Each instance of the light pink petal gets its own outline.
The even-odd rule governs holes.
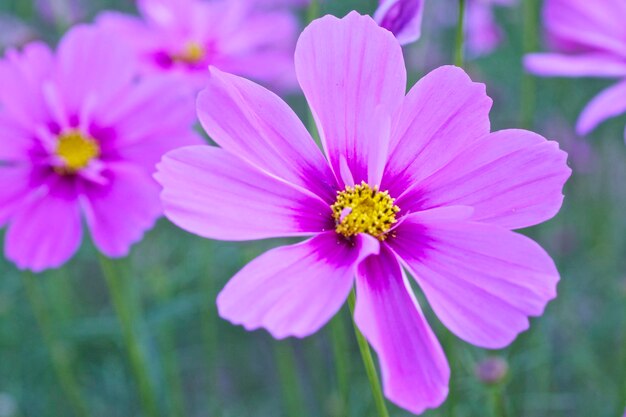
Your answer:
[[[96,247],[105,255],[109,257],[122,257],[128,255],[131,246],[141,240],[145,232],[154,226],[156,219],[163,213],[159,197],[160,187],[148,173],[138,167],[128,164],[109,164],[104,174],[107,181],[107,185],[88,184],[83,191],[87,197],[85,203],[86,220]]]
[[[583,111],[577,123],[577,132],[581,135],[585,135],[589,133],[594,129],[602,122],[609,118],[620,115],[626,112],[626,81],[622,81],[617,84],[605,90],[593,99],[586,107]]]
[[[406,72],[400,45],[391,33],[381,28],[369,17],[352,12],[342,20],[332,16],[326,16],[311,23],[300,36],[295,55],[297,76],[316,120],[320,135],[335,174],[338,178],[342,177],[342,159],[356,184],[364,181],[376,185],[380,183],[388,146],[392,116],[402,103],[406,87]]]
[[[115,126],[102,134],[91,132],[96,136],[107,139],[101,139],[102,157],[105,161],[112,160],[120,160],[138,163],[152,173],[156,164],[167,151],[181,147],[206,143],[192,128],[196,120],[193,91],[181,84],[171,77],[154,75],[138,83],[132,90],[119,97],[114,107],[95,115],[93,120],[97,126]]]
[[[299,31],[299,24],[298,20],[294,14],[288,11],[282,10],[268,11],[242,13],[245,18],[245,27],[239,22],[231,27],[231,32],[227,42],[223,45],[221,50],[230,55],[244,55],[254,50],[263,49],[280,49],[286,52],[290,51],[293,59],[293,51],[295,47],[296,36]],[[239,16],[239,21],[243,16]]]
[[[282,94],[291,93],[296,91],[299,93],[298,83],[296,77],[293,56],[293,48],[288,50],[284,50],[273,48],[260,48],[257,50],[250,51],[233,56],[223,56],[215,59],[214,65],[227,72],[258,81],[263,84]],[[203,82],[203,87],[207,82]]]
[[[211,68],[212,76],[206,89],[199,94],[197,106],[199,118],[204,128],[211,138],[226,150],[248,161],[260,169],[277,176],[316,193],[328,201],[334,200],[336,183],[327,161],[298,117],[282,99],[264,88],[248,80]]]
[[[626,32],[624,32],[624,16],[626,16],[626,5],[623,1],[607,0],[548,0],[545,5],[543,19],[545,25],[551,38],[561,45],[571,50],[605,51],[611,54],[626,57]]]
[[[489,113],[492,101],[486,94],[484,84],[473,83],[462,69],[451,66],[444,66],[433,71],[421,79],[411,90],[406,97],[392,136],[391,151],[385,172],[382,188],[390,191],[392,196],[397,197],[411,185],[422,180],[445,165],[463,149],[490,131]]]
[[[154,57],[149,55],[163,46],[161,43],[161,36],[146,24],[144,20],[137,16],[114,11],[105,11],[98,14],[95,20],[98,27],[117,37],[124,39],[125,43],[134,49],[143,59],[152,61]]]
[[[181,228],[204,237],[225,240],[246,240],[285,236],[303,236],[334,229],[334,225],[329,205],[315,195],[274,177],[268,175],[223,149],[207,146],[181,148],[168,153],[158,167],[157,179],[163,187],[162,199],[166,216]]]
[[[394,255],[383,247],[380,256],[371,256],[360,265],[357,280],[357,299],[355,313],[355,321],[361,331],[378,354],[381,367],[385,396],[397,405],[417,414],[421,414],[427,408],[434,408],[440,405],[447,397],[450,370],[443,351],[440,345],[428,324]]]
[[[453,332],[462,339],[477,346],[488,348],[501,348],[511,343],[518,334],[529,327],[528,316],[541,316],[547,303],[556,296],[556,286],[559,279],[559,274],[551,258],[538,244],[526,237],[493,225],[463,221],[455,221],[435,219],[417,213],[409,216],[396,230],[396,238],[388,242],[414,276],[440,320]]]
[[[220,316],[236,324],[243,325],[248,331],[265,327],[275,338],[280,339],[290,336],[305,337],[319,330],[343,305],[352,287],[357,266],[367,256],[378,253],[380,244],[376,239],[368,235],[359,235],[353,245],[346,242],[333,231],[321,234],[303,243],[274,249],[262,255],[251,262],[232,278],[219,295],[217,301]]]
[[[21,53],[14,50],[7,50],[4,59],[0,60],[0,107],[7,118],[11,118],[25,129],[31,129],[34,123],[48,122],[49,114],[44,102],[42,91],[42,83],[50,78],[54,65],[54,58],[48,46],[40,42],[36,42],[26,45]]]
[[[35,140],[32,132],[24,128],[8,115],[0,111],[0,162],[23,161],[29,159],[29,151],[33,148]]]
[[[133,54],[131,49],[120,40],[107,31],[91,26],[79,25],[70,30],[62,39],[58,48],[57,80],[66,109],[71,116],[79,114],[86,101],[91,99],[97,106],[106,106],[114,96],[131,83],[136,71],[136,58]]]
[[[174,28],[181,29],[183,26],[183,22],[188,22],[193,19],[192,8],[195,0],[138,0],[137,5],[140,12],[150,23],[156,26],[160,26],[166,28]]]
[[[527,71],[540,76],[583,77],[619,77],[626,76],[626,60],[617,58],[609,55],[596,53],[573,55],[567,55],[551,53],[535,53],[524,56],[524,65]]]
[[[32,200],[12,216],[10,222],[6,236],[5,249],[6,257],[20,268],[38,272],[48,269],[60,267],[70,259],[79,248],[82,238],[82,230],[79,204],[71,189],[66,186],[53,187],[48,194],[37,199]]]
[[[466,39],[468,50],[472,56],[478,56],[491,53],[500,43],[503,36],[501,28],[497,24],[492,8],[492,4],[486,4],[474,1],[467,3],[466,20]]]
[[[487,135],[462,151],[446,166],[430,177],[417,184],[397,200],[397,205],[408,212],[437,207],[455,205],[471,206],[474,210],[473,219],[482,222],[490,222],[509,229],[528,227],[550,219],[559,211],[563,200],[562,189],[571,172],[567,164],[567,154],[559,149],[557,142],[549,141],[537,134],[522,130],[504,130]]]
[[[0,166],[0,227],[2,227],[19,208],[25,201],[31,190],[30,185],[30,176],[31,172],[29,167],[19,166]]]
[[[424,0],[382,0],[373,17],[379,25],[391,31],[402,45],[408,44],[416,41],[420,38],[422,21],[424,6]]]

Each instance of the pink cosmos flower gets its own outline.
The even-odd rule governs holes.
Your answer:
[[[526,55],[524,63],[527,70],[537,75],[544,76],[622,78],[620,82],[604,91],[591,101],[583,111],[578,121],[577,130],[579,134],[584,135],[589,133],[604,120],[626,112],[626,32],[623,27],[626,16],[626,3],[621,1],[607,0],[588,1],[584,0],[547,0],[543,12],[543,19],[550,41],[558,52],[554,53],[539,53]]]
[[[126,255],[131,245],[139,240],[161,214],[158,185],[151,177],[155,165],[164,152],[180,146],[203,143],[191,129],[195,119],[189,91],[184,91],[176,82],[158,77],[137,84],[131,51],[107,34],[89,27],[79,26],[64,35],[55,57],[46,45],[38,42],[28,44],[21,53],[11,49],[0,63],[0,191],[0,226],[8,225],[5,244],[5,255],[19,267],[37,272],[62,265],[77,251],[82,238],[81,218],[85,219],[95,245],[105,256],[116,257]]]
[[[421,35],[421,29],[424,5],[424,0],[381,0],[379,8],[375,11],[374,18],[379,25],[387,29],[393,33],[402,45],[417,41]]]
[[[292,110],[275,95],[255,83],[213,68],[207,89],[200,93],[196,107],[204,129],[221,147],[187,147],[168,153],[158,167],[157,180],[165,187],[162,195],[166,216],[182,228],[207,238],[238,241],[276,237],[313,236],[302,243],[273,249],[249,263],[226,286],[217,299],[219,315],[250,330],[264,327],[276,338],[308,336],[322,327],[342,306],[355,282],[357,291],[355,322],[379,355],[387,398],[416,414],[442,403],[448,393],[449,369],[444,353],[417,303],[403,267],[412,274],[441,321],[464,341],[486,348],[503,348],[530,325],[527,317],[541,315],[548,301],[556,296],[557,268],[543,249],[529,238],[511,231],[540,223],[557,214],[562,202],[562,187],[571,173],[557,144],[526,130],[508,130],[490,133],[489,111],[492,103],[482,84],[473,83],[462,69],[450,66],[438,68],[419,81],[405,97],[406,74],[401,47],[393,35],[369,18],[353,12],[343,19],[327,16],[313,22],[300,36],[295,55],[297,77],[315,117],[326,158]]]
[[[114,12],[104,12],[97,20],[100,26],[124,37],[142,59],[145,72],[165,72],[178,74],[197,88],[203,88],[208,76],[208,66],[213,65],[225,71],[240,75],[282,88],[287,88],[296,85],[293,66],[293,51],[298,25],[297,19],[287,10],[262,10],[253,2],[225,0],[137,0],[141,18]]]

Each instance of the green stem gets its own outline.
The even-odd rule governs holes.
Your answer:
[[[499,386],[489,387],[489,400],[491,408],[492,417],[507,417],[508,415],[504,398],[503,386]]]
[[[46,298],[42,293],[36,278],[31,272],[24,272],[23,279],[27,295],[37,322],[41,332],[44,343],[49,351],[53,367],[62,388],[72,408],[75,415],[79,417],[85,417],[91,414],[81,395],[79,386],[72,372],[71,359],[66,346],[60,340],[56,338],[57,332],[53,323],[46,304]]]
[[[360,351],[372,391],[379,417],[389,417],[385,401],[375,366],[368,343],[353,320],[355,332]],[[353,288],[348,300],[351,312],[353,316],[356,302],[356,296]]]
[[[181,382],[180,370],[175,341],[176,328],[168,321],[159,334],[159,342],[163,355],[163,359],[166,376],[168,402],[170,406],[170,412],[172,417],[183,417],[186,415],[182,381]],[[162,269],[156,269],[152,275],[154,277],[153,284],[158,301],[162,304],[166,304],[172,295],[171,280],[164,274]]]
[[[203,278],[203,288],[205,299],[210,301],[206,303],[203,315],[203,320],[202,327],[204,344],[206,351],[206,356],[209,366],[209,394],[207,397],[210,402],[212,414],[218,417],[221,415],[222,410],[221,398],[219,394],[219,382],[218,363],[220,353],[218,339],[219,341],[219,318],[215,302],[218,291],[217,284],[213,273],[209,270]],[[211,246],[207,246],[205,251],[207,253],[205,261],[209,266],[213,265],[213,261],[212,254],[214,250]],[[211,245],[211,241],[207,241],[207,245]]]
[[[282,389],[282,395],[284,403],[285,414],[290,417],[295,416],[300,417],[306,415],[302,407],[303,403],[297,371],[296,362],[292,345],[287,341],[280,341],[275,343],[275,359],[277,363]]]
[[[459,0],[459,13],[457,25],[456,39],[455,52],[455,57],[454,61],[455,65],[459,67],[463,67],[464,63],[464,48],[465,26],[465,10],[466,12],[465,0]]]
[[[320,13],[320,7],[319,0],[311,0],[308,9],[307,8],[306,19],[307,23],[310,23],[318,17]]]
[[[333,319],[330,324],[331,339],[335,366],[340,403],[340,410],[338,410],[338,415],[345,415],[349,401],[349,389],[350,385],[349,378],[350,358],[348,354],[348,342],[346,337],[347,333],[345,323],[343,319],[342,309]]]
[[[134,377],[136,381],[143,413],[148,417],[155,417],[159,415],[156,397],[149,371],[148,357],[141,342],[140,334],[141,324],[141,317],[139,306],[130,275],[120,261],[114,261],[101,255],[100,260],[102,271],[108,286],[111,298],[121,329],[123,339]]]
[[[538,29],[537,17],[538,19],[537,0],[526,0],[522,2],[523,12],[523,50],[524,54],[532,52],[537,49],[538,41],[537,35]],[[531,129],[533,124],[534,109],[536,92],[536,82],[533,76],[525,72],[522,74],[520,106],[521,108],[520,115],[522,128]]]

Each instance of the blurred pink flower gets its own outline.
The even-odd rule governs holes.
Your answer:
[[[557,53],[538,53],[526,55],[524,62],[527,70],[539,76],[622,78],[623,80],[604,91],[591,101],[583,111],[577,123],[577,132],[582,135],[588,134],[598,125],[605,120],[626,112],[626,32],[623,27],[626,16],[626,2],[611,0],[546,0],[543,12],[543,21],[550,41]]]
[[[35,7],[39,15],[45,20],[51,23],[59,23],[65,26],[69,26],[83,19],[87,13],[86,8],[85,0],[35,0]]]
[[[295,55],[297,77],[314,115],[326,155],[321,152],[298,117],[279,97],[251,81],[212,68],[208,87],[198,96],[197,111],[204,129],[221,147],[187,147],[168,153],[159,165],[156,177],[164,188],[162,196],[166,216],[181,228],[208,238],[238,241],[290,236],[314,236],[302,243],[273,249],[249,263],[226,286],[216,301],[221,316],[250,330],[264,327],[276,338],[308,336],[322,327],[343,305],[356,280],[356,323],[379,355],[386,397],[416,414],[442,403],[448,393],[449,370],[444,353],[417,303],[402,267],[411,272],[442,322],[455,334],[474,345],[490,348],[503,348],[529,326],[528,317],[541,315],[547,302],[556,296],[557,271],[550,256],[532,240],[511,230],[539,224],[557,214],[562,202],[562,187],[571,173],[557,144],[526,130],[509,130],[490,133],[489,111],[492,103],[482,84],[473,83],[461,68],[441,67],[422,78],[405,97],[406,74],[401,47],[396,38],[369,18],[353,12],[341,20],[329,15],[313,22],[301,35]]]
[[[418,40],[421,34],[421,28],[424,5],[424,0],[381,0],[379,8],[375,11],[374,18],[379,25],[391,31],[402,45],[408,44]]]
[[[493,52],[501,42],[503,37],[502,30],[496,21],[493,10],[493,6],[511,6],[515,4],[517,0],[469,0],[467,4],[466,19],[466,41],[469,54],[474,57],[488,54]]]
[[[35,34],[31,27],[16,17],[8,14],[0,14],[0,50],[10,47],[22,45],[36,37]]]
[[[136,17],[115,12],[104,12],[97,20],[100,26],[125,38],[141,58],[146,72],[165,72],[178,74],[197,88],[203,87],[208,77],[208,66],[213,65],[225,71],[251,78],[281,88],[289,88],[296,85],[293,63],[293,50],[298,29],[297,19],[287,10],[263,10],[254,2],[223,0],[139,0],[137,4],[142,17]]]
[[[164,152],[183,145],[203,143],[191,128],[195,120],[191,94],[171,80],[153,78],[137,83],[132,52],[107,34],[89,27],[78,26],[63,36],[56,57],[45,44],[37,42],[28,44],[21,53],[11,49],[0,63],[0,213],[0,226],[8,225],[5,244],[5,255],[19,267],[37,272],[62,265],[75,253],[81,243],[84,217],[96,247],[108,257],[126,256],[131,245],[139,240],[161,214],[158,185],[151,177],[154,166]]]

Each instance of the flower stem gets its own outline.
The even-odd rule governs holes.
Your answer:
[[[186,416],[183,388],[180,372],[179,362],[176,350],[176,343],[175,339],[176,331],[176,327],[169,321],[162,329],[158,336],[159,342],[163,357],[163,363],[165,370],[165,381],[167,385],[167,397],[170,408],[170,417],[182,417]],[[154,292],[159,303],[165,304],[172,298],[172,285],[162,268],[155,268],[151,274],[153,278],[152,283]]]
[[[306,19],[307,23],[310,23],[318,17],[320,12],[320,7],[319,0],[311,0],[308,9],[307,8]]]
[[[156,397],[149,371],[148,357],[141,342],[139,331],[141,327],[141,316],[130,276],[121,262],[112,260],[101,255],[100,260],[101,268],[109,289],[111,300],[121,328],[123,340],[138,389],[143,412],[146,417],[155,417],[159,415]]]
[[[489,397],[490,395],[490,405],[493,417],[507,417],[508,415],[505,402],[504,397],[503,387],[500,386],[490,387]]]
[[[49,352],[54,370],[62,388],[76,416],[82,417],[86,417],[91,414],[81,395],[79,386],[72,372],[71,359],[68,353],[67,348],[56,336],[57,332],[53,323],[47,307],[45,297],[42,293],[36,278],[31,272],[24,272],[23,276],[23,280],[28,298],[42,335],[43,340]]]
[[[367,341],[358,328],[353,318],[353,320],[355,333],[363,361],[374,398],[379,417],[389,417],[380,383],[368,343]],[[348,300],[352,315],[354,316],[356,297],[354,289],[353,288]]]
[[[455,56],[454,61],[455,65],[459,67],[463,67],[464,63],[464,48],[465,26],[465,15],[466,9],[465,0],[459,0],[459,13],[457,25],[456,39],[455,52]]]
[[[290,416],[305,416],[303,405],[302,397],[301,393],[293,347],[288,340],[275,342],[275,359],[277,363],[282,389],[282,393],[284,404],[285,415]]]
[[[346,337],[347,332],[342,309],[333,319],[330,323],[330,329],[333,353],[336,372],[337,385],[340,403],[338,415],[345,415],[349,401],[349,377],[350,359],[347,346],[348,344]]]
[[[525,54],[535,51],[537,47],[537,21],[538,15],[537,4],[537,0],[526,0],[522,2],[523,12],[523,50]],[[521,84],[521,96],[520,100],[521,106],[520,116],[521,127],[531,130],[533,123],[534,108],[535,102],[536,82],[534,77],[527,73],[523,73]]]

